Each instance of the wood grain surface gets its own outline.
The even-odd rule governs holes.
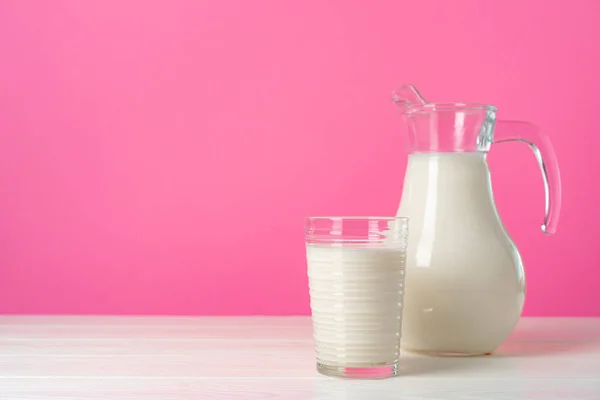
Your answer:
[[[514,333],[494,355],[485,357],[437,358],[402,353],[400,377],[379,381],[355,381],[321,377],[316,372],[310,319],[306,317],[41,317],[2,316],[0,320],[0,399],[54,399],[142,399],[153,400],[208,399],[342,399],[346,400],[397,399],[491,399],[577,399],[600,400],[600,319],[522,319]]]

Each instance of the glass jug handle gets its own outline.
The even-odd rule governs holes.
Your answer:
[[[537,126],[527,122],[502,120],[497,122],[493,138],[493,143],[515,142],[521,142],[527,144],[532,150],[540,166],[544,183],[545,193],[545,217],[541,228],[544,233],[550,235],[555,234],[561,207],[561,184],[560,173],[557,161],[553,147],[547,135],[541,132]]]

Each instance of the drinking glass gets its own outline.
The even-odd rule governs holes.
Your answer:
[[[385,378],[397,375],[400,345],[408,228],[408,219],[400,217],[308,217],[305,221],[305,235],[311,310],[318,372],[325,375],[352,378]]]

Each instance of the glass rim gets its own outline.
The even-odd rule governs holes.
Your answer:
[[[328,221],[337,220],[360,221],[408,221],[410,217],[404,217],[382,216],[308,216],[303,218],[306,221]]]
[[[440,103],[412,104],[406,106],[405,111],[408,114],[421,112],[428,113],[448,111],[486,111],[497,112],[497,108],[491,105],[480,103],[475,103],[467,102],[469,103],[455,102],[442,102]]]

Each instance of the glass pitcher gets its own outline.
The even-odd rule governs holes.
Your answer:
[[[493,197],[486,155],[492,144],[517,141],[531,146],[541,168],[546,191],[546,210],[542,229],[547,235],[555,232],[561,205],[561,187],[558,165],[550,140],[531,123],[511,121],[496,121],[496,107],[483,104],[455,103],[427,103],[413,85],[405,85],[393,92],[393,99],[400,109],[409,134],[409,157],[398,216],[409,217],[411,238],[408,250],[402,348],[437,355],[474,355],[491,353],[501,344],[514,328],[522,312],[525,293],[525,275],[519,253],[500,220]]]

